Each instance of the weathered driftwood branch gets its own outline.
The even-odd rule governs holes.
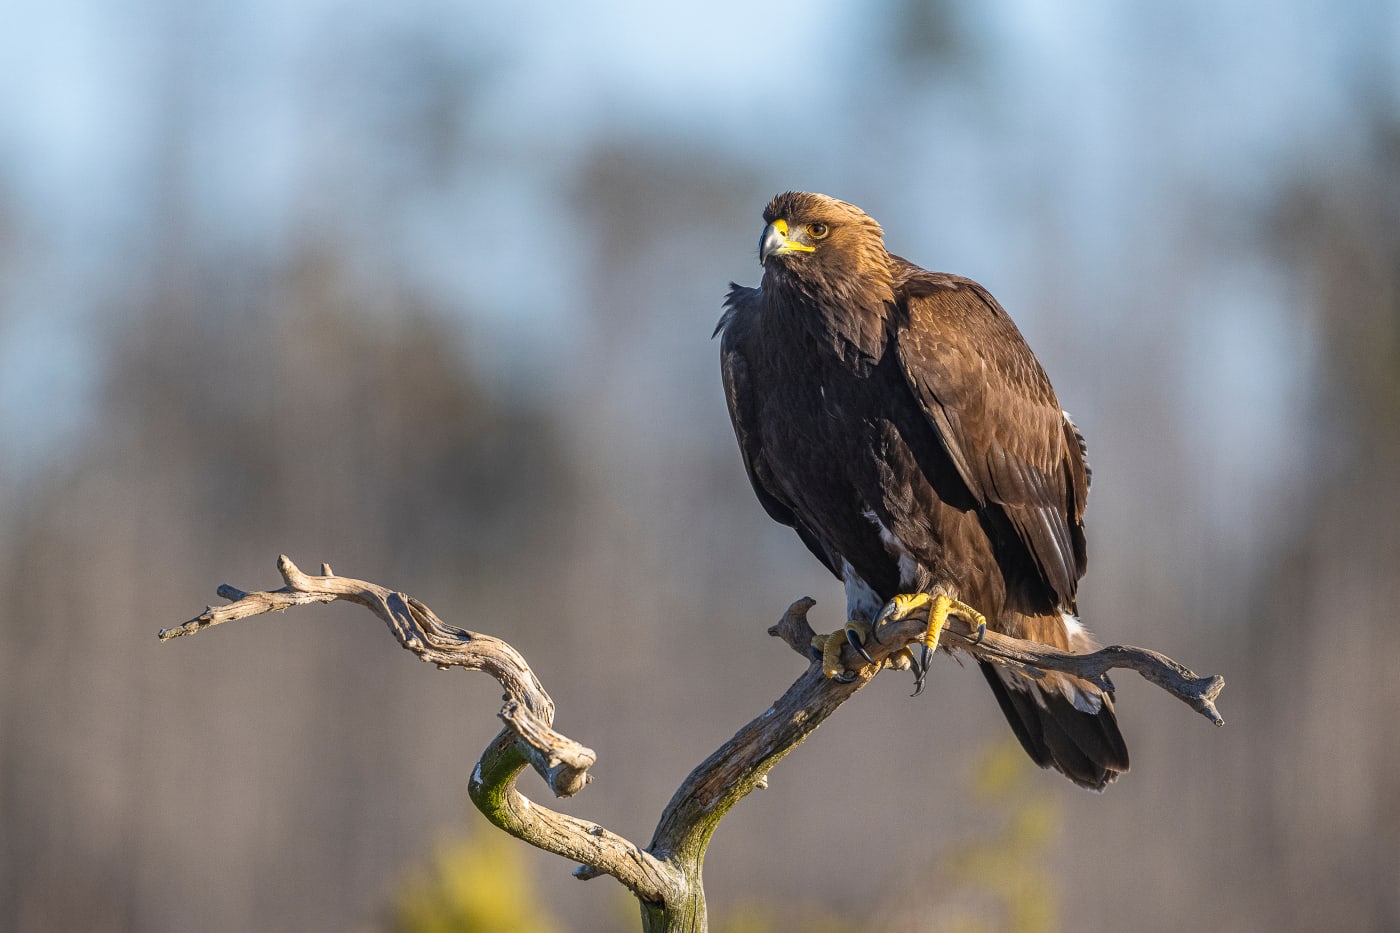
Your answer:
[[[611,874],[644,900],[662,900],[667,893],[666,868],[629,842],[590,823],[534,805],[515,789],[516,778],[526,765],[534,767],[557,797],[573,796],[592,779],[587,772],[597,758],[593,751],[552,729],[555,705],[524,659],[513,647],[498,638],[449,626],[418,600],[373,583],[334,575],[326,563],[320,576],[307,575],[283,554],[277,564],[286,586],[274,591],[246,592],[225,584],[218,588],[218,595],[234,601],[222,607],[208,607],[198,617],[158,633],[161,641],[185,635],[219,624],[300,605],[347,600],[364,606],[383,619],[402,646],[443,670],[455,666],[487,672],[505,688],[505,703],[499,714],[506,726],[481,756],[469,786],[474,801],[493,822],[513,835]]]
[[[320,577],[305,574],[283,555],[277,563],[286,585],[279,590],[247,593],[224,584],[217,592],[232,603],[207,610],[185,624],[159,632],[162,640],[199,631],[212,625],[309,603],[347,600],[364,605],[386,622],[403,647],[443,669],[454,666],[486,671],[504,686],[506,703],[499,714],[506,726],[482,754],[468,784],[472,801],[495,825],[532,844],[580,863],[574,875],[584,879],[610,874],[632,891],[641,904],[644,931],[703,932],[707,926],[701,870],[706,847],[721,819],[753,789],[766,786],[767,773],[842,704],[873,679],[879,663],[864,668],[849,684],[827,679],[811,647],[812,630],[805,617],[814,601],[797,600],[770,631],[809,660],[808,668],[771,707],[741,729],[688,776],[665,809],[646,850],[598,825],[542,806],[521,795],[515,783],[526,766],[533,766],[556,796],[570,796],[585,787],[596,754],[552,729],[554,704],[521,655],[498,638],[446,625],[418,600],[371,583],[333,575],[324,563]],[[1224,678],[1200,678],[1170,658],[1144,649],[1116,645],[1088,655],[1074,655],[989,632],[975,645],[965,624],[954,618],[943,643],[993,662],[1019,665],[1032,673],[1056,669],[1099,681],[1112,668],[1129,667],[1173,694],[1219,725],[1223,722],[1213,704]],[[883,643],[867,645],[877,663],[923,631],[918,616],[898,622],[883,634]],[[847,649],[846,663],[854,670],[863,662]]]
[[[1172,658],[1152,650],[1133,646],[1111,645],[1088,654],[1074,654],[1051,647],[988,631],[977,642],[969,625],[960,616],[950,616],[939,646],[964,651],[982,660],[1019,667],[1034,678],[1050,670],[1069,673],[1110,688],[1106,672],[1118,668],[1131,669],[1184,702],[1218,726],[1225,724],[1213,702],[1224,687],[1224,678],[1217,675],[1202,678]],[[926,614],[916,614],[882,632],[884,656],[922,634],[927,624]],[[796,625],[789,616],[783,622],[769,629],[769,634],[780,637],[796,651],[809,657],[812,631],[806,624]],[[843,658],[854,667],[864,662],[847,652]],[[872,654],[877,662],[881,655]]]
[[[181,625],[158,633],[161,640],[187,635],[218,624],[299,605],[346,600],[365,606],[386,622],[402,646],[443,670],[453,666],[485,671],[501,683],[506,692],[506,705],[499,715],[522,743],[527,758],[558,796],[570,796],[582,789],[596,753],[551,729],[555,705],[522,657],[507,643],[492,636],[467,631],[445,624],[426,606],[415,599],[372,583],[333,575],[328,564],[322,564],[322,576],[308,576],[284,555],[278,558],[278,569],[287,585],[279,590],[247,593],[226,584],[218,588],[219,595],[234,602],[220,608],[208,607],[202,614]]]

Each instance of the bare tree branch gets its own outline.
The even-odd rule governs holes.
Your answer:
[[[224,584],[217,592],[234,602],[219,608],[209,607],[196,618],[159,633],[161,641],[193,633],[215,625],[300,605],[346,600],[365,606],[381,618],[404,647],[443,670],[453,666],[488,672],[506,691],[505,704],[498,715],[507,725],[482,755],[469,786],[474,802],[494,824],[530,843],[594,867],[599,872],[615,876],[642,900],[661,901],[678,881],[678,875],[628,841],[597,826],[551,810],[524,798],[515,788],[516,778],[527,764],[533,766],[557,797],[573,796],[592,779],[587,772],[596,760],[596,753],[551,728],[556,706],[516,649],[498,638],[449,626],[418,600],[369,582],[334,575],[325,563],[320,576],[308,576],[283,554],[277,565],[286,585],[274,591],[245,592]]]
[[[939,646],[964,651],[980,660],[1017,667],[1034,678],[1050,670],[1079,676],[1105,688],[1112,687],[1105,676],[1110,669],[1129,668],[1184,702],[1219,727],[1225,723],[1213,702],[1224,687],[1224,678],[1218,675],[1203,678],[1173,659],[1154,650],[1131,646],[1111,645],[1091,653],[1077,654],[987,630],[978,642],[970,626],[960,617],[950,616]],[[805,612],[813,603],[809,600],[798,600],[779,624],[769,629],[769,634],[783,639],[794,650],[810,658],[812,631],[805,621]],[[877,663],[924,633],[927,626],[927,613],[916,613],[882,631],[884,646],[866,645]],[[847,649],[842,658],[855,668],[864,662]]]
[[[488,672],[506,689],[505,704],[499,714],[506,726],[483,753],[468,784],[472,801],[493,824],[532,844],[580,863],[574,875],[585,880],[607,873],[622,882],[640,901],[644,931],[704,931],[707,927],[701,868],[708,843],[720,820],[752,790],[766,786],[768,772],[847,700],[873,679],[885,660],[922,633],[928,621],[914,615],[882,629],[882,641],[866,644],[876,663],[866,665],[848,649],[843,659],[856,674],[848,684],[825,677],[806,616],[814,601],[797,600],[769,632],[809,660],[808,667],[778,700],[692,771],[667,805],[646,850],[594,823],[542,807],[520,793],[515,783],[526,766],[533,766],[556,796],[572,796],[589,783],[595,752],[552,729],[555,705],[520,654],[500,639],[446,625],[417,600],[373,583],[336,576],[323,563],[321,576],[306,575],[283,555],[277,563],[286,585],[275,591],[245,592],[224,584],[217,592],[232,602],[158,634],[162,641],[229,621],[309,603],[348,600],[367,607],[385,621],[402,646],[441,668],[456,666]],[[1224,723],[1213,703],[1225,683],[1220,676],[1201,678],[1168,657],[1146,649],[1115,645],[1087,655],[1075,655],[990,632],[978,643],[962,619],[953,618],[945,632],[943,646],[966,651],[981,660],[1017,666],[1034,677],[1052,669],[1104,683],[1107,670],[1128,667],[1184,701],[1218,725]]]

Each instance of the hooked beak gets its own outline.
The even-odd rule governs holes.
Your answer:
[[[772,255],[793,252],[812,252],[815,248],[788,238],[789,228],[786,220],[779,218],[765,226],[761,235],[759,253],[761,265],[765,265]]]
[[[759,249],[760,265],[765,265],[772,254],[780,250],[786,243],[785,230],[781,233],[776,223],[769,223],[764,227],[761,237]]]

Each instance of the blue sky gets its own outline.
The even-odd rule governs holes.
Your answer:
[[[1102,279],[1117,300],[1079,303],[1077,314],[1108,331],[1133,325],[1120,303],[1150,258],[1198,235],[1196,221],[1246,238],[1254,211],[1294,165],[1342,157],[1354,143],[1355,104],[1367,86],[1400,87],[1400,13],[1389,3],[1177,3],[1152,7],[1108,2],[971,4],[957,15],[975,62],[959,72],[919,71],[891,58],[886,5],[813,2],[668,4],[349,4],[325,2],[116,3],[72,0],[21,6],[0,34],[0,205],[21,241],[0,293],[0,428],[10,440],[0,471],[25,473],[80,435],[128,270],[151,245],[160,209],[153,201],[162,172],[184,171],[199,241],[277,255],[318,197],[362,224],[374,205],[355,205],[355,185],[394,178],[392,140],[374,136],[375,96],[412,90],[413,75],[380,74],[374,50],[388,43],[418,43],[471,84],[470,138],[488,157],[484,171],[396,211],[377,256],[471,315],[538,310],[527,324],[548,340],[569,335],[578,258],[556,254],[557,276],[534,275],[531,252],[575,160],[600,140],[615,137],[710,149],[782,187],[812,187],[867,201],[904,252],[930,265],[979,275],[1035,262],[1049,235],[1073,276]],[[1280,327],[1274,288],[1251,243],[1241,242],[1238,257],[1205,270],[1201,296],[1229,294],[1225,309],[1197,309],[1206,352],[1246,364],[1229,372],[1252,415],[1290,379],[1302,347]],[[495,235],[473,243],[472,262],[463,262],[457,232],[466,218],[488,222]],[[177,165],[159,147],[170,120],[184,120]],[[1184,191],[1219,208],[1219,213],[1177,210]],[[930,204],[957,222],[943,230],[926,222]],[[1012,307],[1034,306],[1034,296],[1013,293]],[[1043,325],[1019,313],[1031,336]],[[1264,346],[1238,351],[1262,332]],[[811,140],[814,125],[833,139]]]

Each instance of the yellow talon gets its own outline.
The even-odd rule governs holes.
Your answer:
[[[931,650],[936,649],[947,620],[951,615],[961,616],[975,632],[974,642],[980,643],[987,629],[987,621],[982,614],[968,605],[943,594],[938,594],[933,600],[929,613],[929,624],[923,637],[923,644]]]
[[[987,628],[986,618],[974,608],[945,594],[912,593],[897,595],[886,604],[875,620],[874,631],[877,641],[880,627],[889,623],[903,621],[920,612],[926,613],[927,622],[923,635],[904,648],[915,674],[916,696],[922,693],[934,651],[937,647],[950,615],[957,615],[963,618],[974,631],[974,643],[980,643]],[[916,642],[922,647],[916,654],[912,649]],[[887,662],[887,666],[895,667],[896,663]]]
[[[826,636],[814,636],[812,643],[814,648],[818,648],[822,652],[823,673],[828,679],[849,680],[852,673],[847,671],[841,661],[841,652],[848,644],[869,661],[869,656],[863,647],[873,628],[872,624],[861,619],[850,619],[843,629]]]
[[[836,632],[824,637],[824,643],[822,647],[823,662],[823,673],[829,679],[838,679],[844,670],[840,657],[841,651],[845,644],[844,632]]]
[[[912,593],[896,595],[882,610],[873,623],[858,619],[850,619],[843,629],[828,635],[813,636],[812,647],[821,652],[823,673],[827,678],[847,682],[869,670],[868,664],[855,671],[847,670],[841,660],[841,652],[848,644],[868,661],[872,660],[864,646],[882,626],[907,619],[917,613],[926,611],[928,621],[924,634],[916,641],[924,649],[916,656],[912,641],[909,646],[883,659],[879,668],[912,669],[916,672],[916,683],[921,690],[933,652],[937,647],[949,617],[955,615],[962,617],[974,631],[974,642],[980,642],[987,628],[986,617],[972,607],[945,594]]]
[[[914,593],[910,594],[898,594],[888,603],[877,617],[877,625],[890,621],[901,621],[933,603],[936,598],[926,593]]]
[[[936,648],[948,618],[955,615],[963,618],[973,630],[973,640],[980,643],[988,626],[985,616],[969,605],[944,594],[913,593],[896,595],[884,608],[876,619],[875,628],[894,622],[903,621],[918,612],[927,610],[928,625],[920,641],[931,650]]]

